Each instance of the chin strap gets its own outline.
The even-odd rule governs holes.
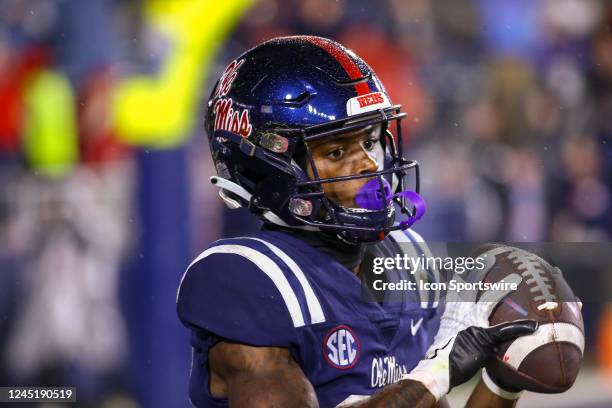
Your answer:
[[[227,179],[217,176],[211,176],[210,180],[213,185],[220,188],[219,195],[230,209],[236,209],[242,207],[242,205],[239,201],[229,197],[225,191],[228,191],[248,202],[251,200],[252,194],[241,186]],[[263,214],[263,218],[269,222],[282,227],[299,229],[313,231],[319,231],[319,228],[308,226],[291,226],[286,223],[272,211],[265,211]]]

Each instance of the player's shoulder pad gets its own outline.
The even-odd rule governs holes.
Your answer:
[[[220,240],[213,243],[192,262],[182,278],[177,297],[177,308],[179,316],[186,326],[205,330],[227,339],[254,345],[288,345],[294,341],[295,329],[311,324],[324,322],[325,318],[321,305],[302,269],[292,260],[291,256],[277,246],[256,236]]]

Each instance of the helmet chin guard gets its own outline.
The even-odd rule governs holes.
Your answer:
[[[407,228],[423,216],[425,205],[419,194],[419,167],[417,162],[403,159],[400,120],[406,116],[397,105],[392,105],[383,85],[369,66],[357,56],[334,41],[312,36],[275,38],[250,50],[230,63],[217,83],[209,100],[205,123],[211,151],[218,175],[210,180],[221,189],[220,196],[232,209],[243,205],[267,222],[287,227],[323,231],[350,243],[371,242],[382,239],[390,231]],[[322,139],[326,140],[368,127],[380,125],[383,162],[374,172],[321,179],[309,143]],[[349,208],[325,196],[323,186],[328,183],[335,183],[364,178],[365,184],[356,192],[355,201],[357,208]],[[389,130],[391,123],[396,125],[395,137]],[[408,190],[407,178],[411,173],[413,179]],[[398,213],[404,214],[405,219],[395,220]],[[310,166],[312,178],[305,171]]]

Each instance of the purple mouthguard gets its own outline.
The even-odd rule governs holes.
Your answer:
[[[358,191],[355,198],[355,202],[359,207],[370,210],[383,210],[386,202],[391,202],[394,198],[403,197],[407,199],[414,205],[415,209],[414,214],[408,217],[408,219],[401,221],[399,225],[404,228],[408,228],[421,218],[425,212],[426,208],[425,202],[419,194],[413,191],[408,190],[399,192],[395,194],[391,194],[391,187],[385,178],[373,178],[361,187]],[[383,199],[381,188],[381,183],[384,190],[385,197]]]

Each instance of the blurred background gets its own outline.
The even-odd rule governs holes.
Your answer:
[[[207,178],[214,173],[203,128],[203,109],[215,80],[231,60],[251,46],[277,35],[314,34],[336,39],[364,58],[378,73],[394,101],[405,107],[406,155],[422,163],[422,190],[429,212],[415,228],[429,241],[505,241],[609,242],[612,234],[612,1],[585,0],[175,0],[0,0],[0,385],[76,385],[80,407],[188,407],[187,387],[190,359],[189,335],[176,318],[175,297],[180,277],[189,262],[213,239],[253,231],[259,227],[244,210],[226,211]],[[587,337],[586,364],[575,388],[560,396],[527,395],[518,406],[610,407],[612,378],[612,307],[602,302],[584,302]],[[466,396],[465,387],[450,394],[457,407]],[[599,273],[612,273],[610,264],[599,265]]]

